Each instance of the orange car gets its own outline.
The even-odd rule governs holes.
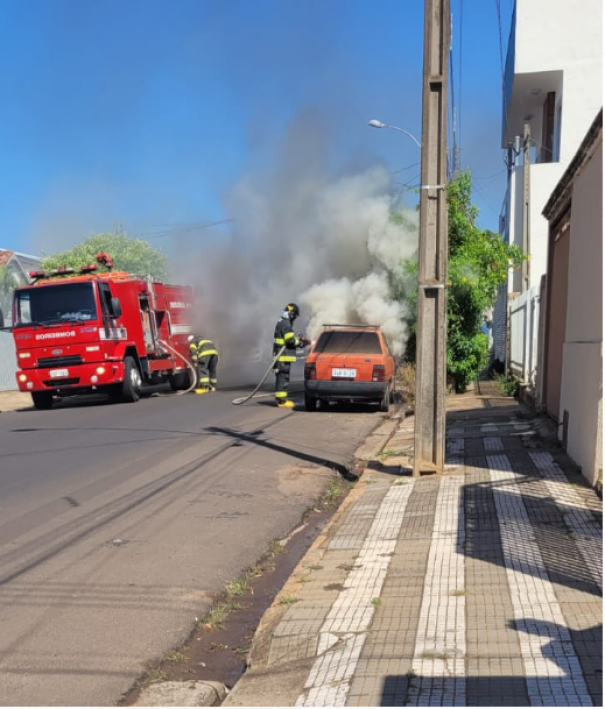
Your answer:
[[[324,329],[311,349],[306,361],[304,375],[305,408],[309,411],[315,411],[317,405],[339,400],[378,402],[382,411],[388,413],[394,390],[395,363],[382,332],[378,326],[324,325]]]

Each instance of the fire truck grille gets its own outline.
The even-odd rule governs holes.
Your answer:
[[[37,362],[37,368],[47,368],[78,365],[82,363],[82,359],[81,355],[70,355],[66,356],[52,357],[43,358],[39,358]]]
[[[47,387],[51,387],[56,388],[62,386],[67,386],[77,384],[79,383],[79,378],[68,378],[48,380],[43,382]]]

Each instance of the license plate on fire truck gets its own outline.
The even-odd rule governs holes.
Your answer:
[[[352,369],[332,368],[332,377],[341,378],[356,378],[356,369]]]
[[[69,374],[68,369],[53,369],[55,370],[50,370],[49,374],[51,378],[61,378],[68,377]]]

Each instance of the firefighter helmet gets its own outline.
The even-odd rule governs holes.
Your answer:
[[[293,321],[300,316],[300,310],[297,304],[293,303],[289,303],[286,307],[285,310],[287,313],[290,320]]]

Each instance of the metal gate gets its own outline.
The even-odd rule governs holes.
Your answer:
[[[18,389],[15,374],[17,369],[15,348],[12,333],[0,332],[0,391],[14,390]]]

